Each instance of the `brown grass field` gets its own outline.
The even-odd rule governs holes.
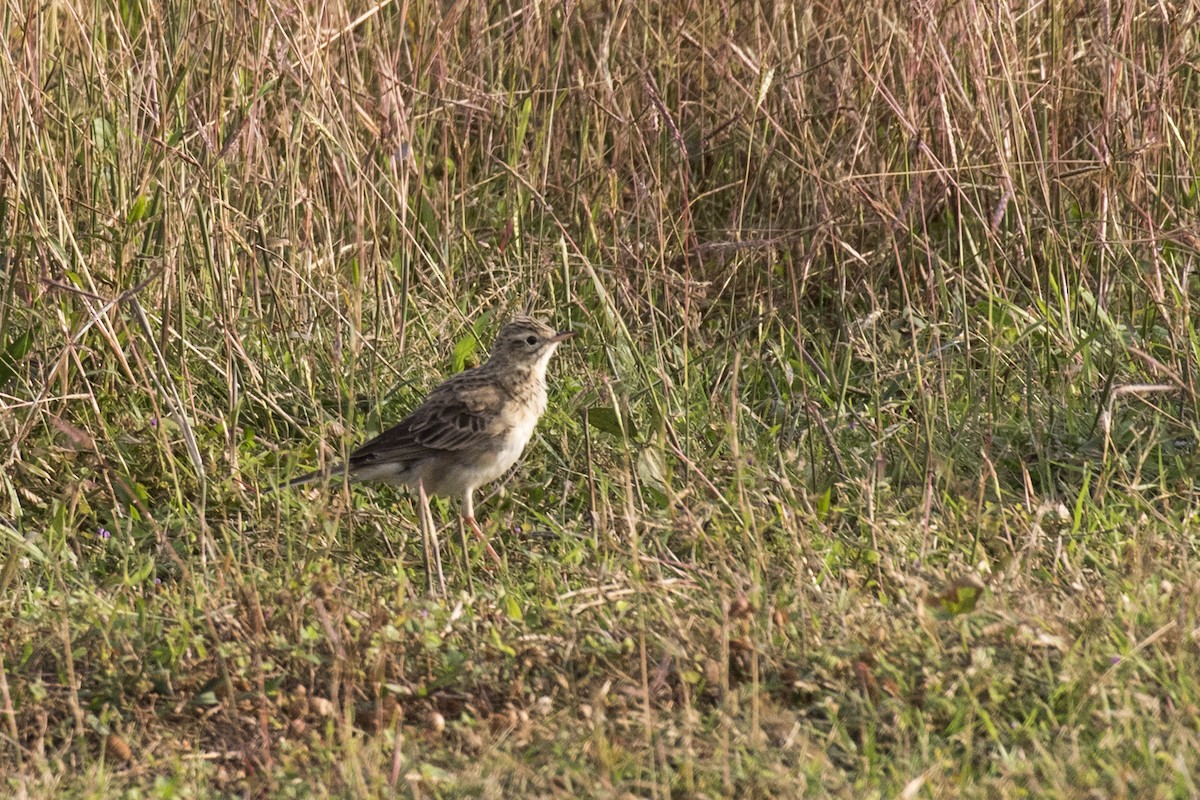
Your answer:
[[[19,798],[771,798],[1185,798],[1200,795],[1200,455],[1200,8],[1195,1],[770,3],[723,0],[504,2],[0,1],[5,41],[0,51],[0,796]],[[502,567],[459,529],[456,502],[433,502],[447,592],[427,586],[417,508],[403,490],[342,484],[266,493],[287,478],[328,465],[404,415],[442,377],[481,361],[499,325],[529,302],[554,325],[582,332],[551,363],[549,410],[517,469],[476,498]]]

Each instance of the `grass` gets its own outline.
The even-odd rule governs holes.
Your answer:
[[[5,3],[0,72],[0,480],[0,785],[14,797],[348,797],[1189,797],[1197,793],[1200,666],[1196,537],[1198,104],[1197,8],[1187,3],[1081,5],[600,3],[148,4]],[[519,468],[478,504],[504,569],[459,535],[453,504],[435,503],[448,593],[427,591],[415,511],[402,492],[366,487],[263,493],[292,475],[330,463],[401,416],[443,375],[480,361],[497,326],[530,299],[554,324],[583,332],[552,363],[550,408]]]

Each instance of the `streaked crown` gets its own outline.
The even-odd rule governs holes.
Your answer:
[[[498,361],[515,365],[533,365],[545,362],[561,342],[575,334],[571,331],[556,331],[544,322],[526,315],[519,315],[502,327],[492,347],[491,361]]]

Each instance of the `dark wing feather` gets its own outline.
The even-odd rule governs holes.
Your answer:
[[[484,448],[505,432],[494,412],[502,402],[501,393],[494,383],[486,381],[468,371],[460,374],[437,387],[422,404],[399,423],[361,446],[350,455],[349,464],[352,469],[374,463],[391,462],[411,462],[449,451],[458,451]]]

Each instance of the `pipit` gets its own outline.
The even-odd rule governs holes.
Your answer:
[[[406,486],[431,494],[462,497],[462,516],[498,564],[500,560],[474,517],[473,493],[477,488],[504,475],[519,459],[547,405],[546,376],[547,363],[560,343],[574,335],[573,331],[557,331],[535,318],[520,315],[502,327],[494,343],[489,360],[481,366],[460,372],[433,389],[423,403],[394,426],[352,451],[346,463],[325,472],[314,472],[289,481],[289,487],[347,474],[351,481],[373,481]]]

